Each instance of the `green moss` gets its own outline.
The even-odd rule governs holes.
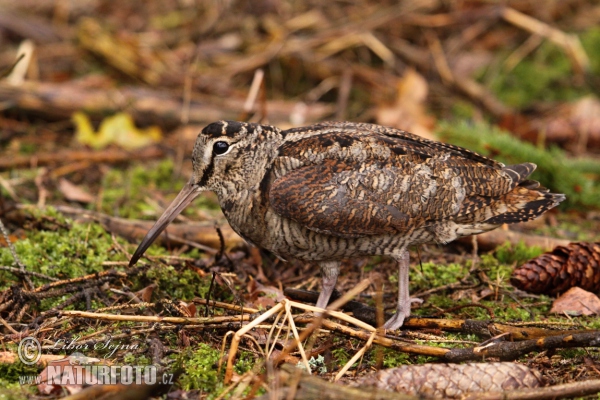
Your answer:
[[[29,366],[19,362],[10,364],[4,363],[0,363],[0,400],[17,399],[25,399],[27,392],[33,393],[35,386],[28,385],[24,386],[20,386],[20,377],[34,377],[38,375],[40,371],[37,366]]]
[[[488,308],[476,307],[467,307],[454,312],[446,317],[479,319],[484,320],[491,318],[490,309],[497,321],[533,321],[546,319],[551,303],[551,299],[545,296],[534,298],[523,298],[516,302],[507,294],[513,290],[509,280],[515,263],[519,264],[539,255],[542,251],[538,248],[530,248],[522,244],[512,246],[508,244],[500,247],[496,252],[481,255],[478,267],[494,282],[494,289],[498,285],[497,292],[481,300],[480,304]],[[442,286],[446,284],[459,281],[469,275],[470,258],[461,264],[446,264],[424,263],[422,268],[411,271],[411,292]],[[433,308],[437,309],[452,309],[457,306],[469,305],[472,301],[469,296],[457,301],[444,292],[437,292],[428,296],[424,307],[413,307],[413,315],[430,316]],[[476,337],[465,340],[478,340]],[[457,339],[465,339],[458,336]],[[397,276],[391,279],[396,280]]]
[[[578,358],[582,359],[584,358],[588,358],[590,355],[588,351],[586,349],[582,348],[563,348],[557,350],[557,354],[564,358],[565,359],[571,360],[575,360]]]
[[[342,366],[346,364],[351,358],[349,354],[347,349],[343,347],[337,347],[332,350],[332,354],[333,358],[336,362],[337,365]]]
[[[468,269],[466,265],[456,264],[457,263],[445,264],[437,264],[429,262],[422,264],[422,268],[413,268],[412,270],[410,283],[415,289],[410,288],[413,292],[416,289],[435,287],[458,281],[468,273]],[[394,280],[397,282],[397,273]]]
[[[68,229],[59,229],[52,231],[37,231],[31,230],[27,231],[27,238],[18,241],[14,244],[17,253],[22,262],[26,265],[28,270],[42,273],[49,276],[64,279],[76,277],[104,270],[102,263],[115,254],[112,250],[112,238],[101,226],[91,223],[81,223],[73,222]],[[5,289],[15,282],[15,276],[7,272],[0,272],[0,289]],[[0,248],[0,265],[11,265],[15,262],[8,248]],[[44,279],[32,278],[36,285],[47,283]],[[124,258],[116,256],[120,261]]]
[[[412,364],[410,355],[406,353],[400,352],[396,350],[388,348],[384,348],[383,365],[384,368],[393,368],[398,367],[402,365],[408,365]]]
[[[217,365],[220,355],[220,350],[211,347],[204,343],[200,343],[188,359],[183,362],[185,373],[178,379],[183,390],[200,390],[210,395],[210,397],[217,397],[218,393],[224,388],[222,380],[217,371]]]
[[[439,308],[444,309],[453,307],[467,302],[469,301],[464,301],[458,302],[450,298],[447,294],[442,292],[443,293],[436,293],[431,295],[427,298],[427,302]],[[431,313],[431,310],[425,310],[421,307],[414,310],[414,315],[423,315],[423,312],[426,316]]]
[[[597,51],[600,47],[600,28],[596,26],[581,34],[580,37],[581,43],[590,59],[590,63],[591,71],[596,75],[600,75],[600,53]]]
[[[126,365],[143,365],[145,366],[152,365],[152,360],[144,355],[137,355],[132,353],[128,353],[123,356],[123,364]],[[130,343],[134,344],[133,343],[138,340],[135,340]]]
[[[512,245],[508,242],[496,249],[495,254],[496,259],[501,263],[506,264],[511,264],[516,263],[517,266],[538,256],[544,252],[539,246],[528,246],[522,241],[515,246]]]
[[[557,215],[558,225],[545,225],[536,229],[534,233],[543,236],[558,237],[567,239],[573,241],[578,241],[595,242],[600,241],[600,223],[589,219],[582,219],[576,215],[562,213]]]
[[[241,375],[251,370],[256,362],[256,358],[254,354],[250,352],[246,351],[240,351],[237,357],[236,362],[234,365],[234,369],[236,373]]]
[[[106,174],[102,183],[103,188],[102,211],[110,215],[117,215],[124,218],[143,218],[149,215],[156,219],[156,204],[148,204],[147,199],[153,192],[160,191],[166,194],[165,198],[174,198],[185,183],[185,178],[176,176],[172,160],[167,159],[149,166],[138,165],[124,170],[112,169]],[[194,203],[197,208],[212,210],[218,210],[219,206],[210,196],[200,196]],[[189,207],[187,212],[192,212],[195,207]]]
[[[564,49],[549,41],[545,40],[536,50],[522,60],[511,71],[498,70],[482,71],[481,78],[486,80],[489,75],[487,84],[500,100],[509,105],[519,108],[525,108],[537,102],[554,102],[574,100],[590,93],[587,86],[579,84],[574,79],[573,64]],[[597,26],[581,34],[581,42],[590,59],[591,73],[600,74],[600,56],[597,50],[600,46],[600,30]],[[489,68],[495,68],[494,64]],[[505,53],[507,58],[509,53]]]
[[[522,108],[526,107],[537,101],[546,101],[569,100],[581,96],[581,90],[576,90],[573,85],[569,84],[572,73],[571,63],[562,50],[551,43],[546,42],[541,45],[539,49],[530,56],[523,60],[510,72],[497,74],[489,86],[496,94],[500,100],[511,106]]]
[[[26,391],[33,392],[33,389],[27,388],[25,392],[18,384],[8,384],[0,377],[0,400],[24,400],[28,399],[27,394],[26,396]]]
[[[580,318],[582,325],[586,327],[587,329],[591,329],[600,330],[600,318],[595,317],[597,316],[593,316],[586,319],[584,319]]]
[[[185,300],[190,300],[198,296],[205,297],[210,286],[211,276],[209,275],[202,277],[194,271],[187,269],[180,271],[176,270],[173,266],[157,265],[149,268],[145,274],[145,278],[149,279],[157,284],[160,292],[168,293],[169,297]]]
[[[126,256],[115,250],[113,238],[99,224],[71,222],[51,208],[45,210],[33,212],[32,218],[37,219],[36,225],[45,225],[52,230],[27,230],[27,237],[15,243],[16,251],[21,261],[26,265],[27,269],[60,279],[79,277],[113,268],[103,266],[104,261],[124,261]],[[149,269],[147,273],[131,278],[130,285],[134,291],[147,286],[150,280],[158,284],[158,291],[161,296],[189,300],[197,296],[205,296],[210,284],[210,275],[204,278],[191,269],[176,270],[173,266],[157,265]],[[0,290],[6,289],[20,280],[8,271],[0,271]],[[7,247],[0,247],[0,265],[14,265],[14,258]],[[39,306],[41,310],[49,309],[64,301],[63,296],[43,299]],[[161,246],[152,246],[147,252],[152,255],[163,255],[170,253]],[[33,281],[36,286],[48,283],[46,280],[33,277]],[[122,238],[115,239],[126,247],[135,245],[126,243]],[[105,304],[94,302],[91,306],[102,307]]]
[[[470,120],[474,118],[475,112],[475,108],[473,104],[469,102],[462,100],[458,99],[452,102],[452,111],[451,115],[457,119],[463,119]]]

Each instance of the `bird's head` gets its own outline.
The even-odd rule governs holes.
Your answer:
[[[281,133],[279,129],[273,126],[231,121],[218,121],[205,127],[197,137],[192,154],[193,172],[192,177],[185,185],[177,196],[146,235],[136,250],[130,261],[129,266],[134,265],[144,252],[171,222],[202,192],[207,190],[216,192],[220,199],[231,195],[242,188],[249,188],[255,185],[262,177],[266,168],[276,154],[281,138]]]

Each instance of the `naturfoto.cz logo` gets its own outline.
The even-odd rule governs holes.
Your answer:
[[[127,365],[123,366],[105,365],[88,365],[97,363],[102,360],[85,356],[81,351],[90,350],[104,350],[109,351],[109,356],[114,355],[117,350],[138,350],[139,344],[125,345],[113,342],[110,338],[102,342],[90,343],[80,343],[77,338],[67,341],[60,339],[50,349],[70,351],[76,351],[62,359],[51,361],[40,375],[30,376],[20,376],[21,385],[41,384],[62,386],[67,385],[75,385],[122,384],[126,385],[135,384],[173,384],[173,374],[160,372],[157,367],[152,365]],[[32,365],[38,362],[42,355],[42,349],[38,339],[31,337],[25,337],[18,345],[18,355],[23,364]]]
[[[161,384],[169,385],[173,383],[173,374],[169,373],[159,373],[157,366],[117,366],[95,365],[57,365],[51,362],[44,371],[46,373],[35,376],[20,376],[20,385],[40,384],[64,386],[69,385],[88,385],[119,384],[128,385],[135,384],[139,385],[144,384],[148,385]]]

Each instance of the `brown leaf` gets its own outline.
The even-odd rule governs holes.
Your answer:
[[[15,243],[19,240],[25,238],[24,234],[23,236],[22,234],[21,237],[19,237],[13,234],[9,234],[8,237],[11,243]],[[4,237],[5,236],[0,236],[0,246],[3,247],[7,246],[7,243]]]
[[[254,306],[261,306],[267,308],[273,307],[277,303],[284,299],[285,297],[284,293],[280,289],[276,287],[262,284],[256,280],[252,279],[248,285],[248,291],[253,302]],[[259,296],[259,294],[264,294],[263,296]]]
[[[529,112],[525,114],[515,114],[505,115],[498,124],[502,128],[512,132],[524,140],[538,144],[543,141],[560,145],[578,153],[588,150],[600,148],[600,100],[592,96],[587,96],[570,103],[562,103],[552,108]]]
[[[282,355],[282,351],[278,349],[274,349],[270,356],[270,360],[274,361],[276,360],[280,363],[288,363],[293,365],[297,365],[301,360],[300,358],[289,354],[285,354],[287,355],[281,359],[278,358]]]
[[[150,302],[154,289],[156,289],[157,285],[158,284],[151,284],[140,290],[135,293],[143,302]]]
[[[554,301],[552,308],[549,312],[562,314],[567,313],[571,315],[600,315],[600,299],[594,294],[577,287],[573,287]]]
[[[425,102],[428,92],[427,80],[413,69],[409,69],[397,83],[397,97],[394,104],[380,106],[377,111],[376,116],[377,123],[382,125],[394,127],[408,131],[428,139],[435,139],[431,130],[434,124],[434,119],[426,114],[425,107]]]
[[[74,201],[82,203],[92,203],[95,201],[95,197],[88,193],[78,186],[75,185],[66,179],[62,178],[59,181],[59,187],[60,192],[64,195],[66,199],[70,201]]]
[[[83,388],[83,383],[94,384],[98,382],[97,378],[91,374],[90,370],[85,368],[85,365],[99,362],[99,359],[87,357],[80,353],[73,353],[73,354],[58,360],[51,361],[45,369],[40,374],[40,383],[36,386],[41,394],[59,394],[65,390],[71,394],[80,392]]]
[[[186,317],[195,317],[196,315],[197,310],[196,305],[192,302],[193,303],[188,303],[180,300],[179,305],[181,310],[186,312],[187,313]]]

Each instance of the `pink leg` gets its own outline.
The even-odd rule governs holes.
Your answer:
[[[326,308],[332,293],[334,291],[336,283],[338,278],[340,267],[340,262],[336,261],[331,261],[329,262],[320,262],[319,264],[321,269],[322,279],[322,288],[317,301],[316,306],[324,309]]]
[[[410,316],[411,306],[412,301],[421,303],[422,299],[412,298],[409,297],[409,271],[410,267],[409,260],[409,254],[407,250],[405,250],[393,257],[399,263],[399,272],[398,281],[399,289],[397,307],[396,313],[384,324],[384,329],[394,330],[398,329],[402,326],[405,319]]]

